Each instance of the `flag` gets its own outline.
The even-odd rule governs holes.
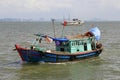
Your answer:
[[[66,26],[67,25],[67,21],[64,21],[63,25]]]

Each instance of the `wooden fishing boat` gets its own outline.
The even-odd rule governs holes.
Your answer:
[[[34,35],[38,37],[37,38],[33,44],[28,48],[21,47],[20,45],[16,44],[15,45],[16,49],[18,52],[22,60],[22,61],[29,62],[59,62],[74,61],[83,59],[93,57],[99,56],[101,54],[103,47],[102,49],[102,45],[99,41],[100,37],[100,30],[96,27],[89,30],[89,31],[82,35],[81,34],[73,36],[67,36],[63,38],[56,38],[41,34],[36,34]],[[48,41],[50,42],[54,41],[55,43],[55,50],[51,50],[40,47],[38,44],[35,43],[41,43],[42,38],[44,38]]]

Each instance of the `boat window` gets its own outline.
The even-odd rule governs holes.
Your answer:
[[[73,42],[72,45],[73,47]]]
[[[76,46],[76,40],[74,45]]]
[[[62,42],[62,46],[68,46],[68,42]]]
[[[60,51],[64,51],[64,48],[60,48]]]
[[[79,45],[79,43],[80,42],[76,41],[76,45]]]
[[[64,42],[62,42],[62,45],[65,46],[67,44]]]
[[[79,41],[77,41],[77,47],[79,45]]]
[[[79,49],[77,49],[77,52],[79,52]]]
[[[92,50],[96,49],[95,48],[95,43],[93,41],[91,44]]]
[[[84,43],[84,50],[87,51],[87,43]]]
[[[81,42],[81,45],[83,45],[83,42]]]
[[[92,43],[92,39],[91,37],[91,41]]]
[[[76,40],[76,46],[78,44]]]
[[[81,41],[79,41],[79,45],[81,45]]]
[[[73,42],[73,47],[75,44],[75,42]]]

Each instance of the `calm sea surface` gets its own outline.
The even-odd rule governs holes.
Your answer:
[[[65,27],[64,32],[65,35],[72,35],[80,33],[83,33],[87,31],[94,26],[91,25],[93,25],[98,26],[100,29],[102,34],[101,35],[101,40],[99,40],[103,43],[104,49],[102,53],[99,57],[84,60],[78,61],[80,62],[60,63],[55,64],[49,63],[39,63],[37,64],[23,63],[18,55],[19,54],[15,51],[13,51],[15,43],[16,44],[17,43],[21,44],[32,41],[35,38],[33,34],[38,32],[41,33],[46,34],[50,36],[54,36],[53,32],[53,28],[51,22],[0,22],[0,80],[120,80],[120,22],[86,22],[85,25],[77,27]],[[55,33],[56,37],[60,37],[62,33],[62,30],[63,26],[59,25],[61,24],[57,22],[56,24],[55,22]],[[51,44],[46,44],[48,45],[44,45],[45,47],[49,46],[49,48],[55,48],[52,46],[49,45]]]

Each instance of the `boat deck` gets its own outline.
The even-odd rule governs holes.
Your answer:
[[[69,52],[64,52],[52,50],[48,50],[45,52],[50,53],[62,55],[74,55],[83,54],[87,54],[87,53],[95,51],[95,50],[88,51],[80,52],[71,53]]]

